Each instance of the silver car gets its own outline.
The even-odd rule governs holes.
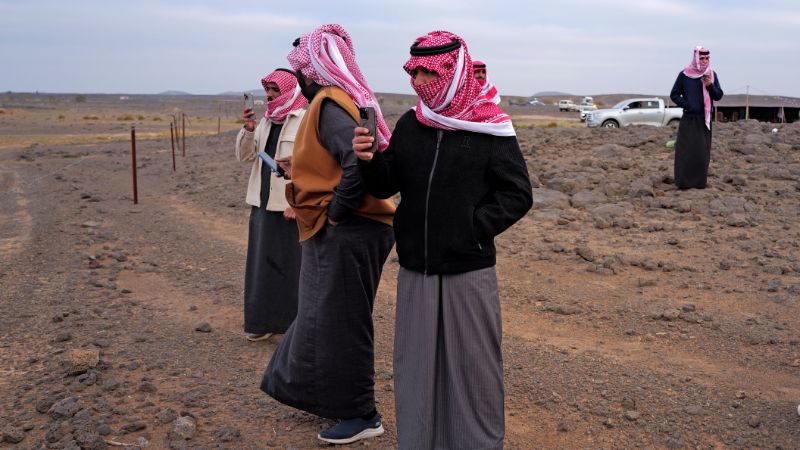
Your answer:
[[[635,98],[625,100],[608,109],[601,109],[586,113],[586,122],[588,127],[596,127],[617,128],[623,126],[638,124],[657,126],[677,126],[683,113],[682,108],[667,108],[661,98]]]

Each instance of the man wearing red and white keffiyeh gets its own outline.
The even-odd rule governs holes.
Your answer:
[[[265,112],[264,117],[274,123],[283,123],[290,111],[301,109],[307,105],[306,99],[302,96],[300,87],[295,74],[287,70],[276,70],[264,77],[261,81],[264,90],[268,92],[267,103],[267,108]],[[271,83],[278,87],[279,95],[273,98],[269,95],[268,87]]]
[[[697,188],[702,189],[706,187],[711,150],[712,134],[712,113],[715,101],[721,100],[724,94],[717,74],[711,67],[709,50],[702,46],[698,46],[693,50],[691,63],[679,73],[669,96],[683,111],[678,130],[675,148],[674,178],[676,186],[681,189]]]
[[[420,99],[416,107],[417,117],[422,123],[432,127],[450,130],[463,130],[500,136],[515,136],[516,134],[509,116],[490,99],[481,93],[482,87],[472,74],[472,61],[465,43],[461,37],[446,31],[435,31],[417,39],[412,48],[412,57],[402,66],[410,74],[420,68],[438,75],[437,79],[429,83],[416,85],[412,76],[411,84]],[[444,53],[428,54],[426,48],[433,48],[453,45],[453,50]]]
[[[301,248],[298,242],[298,234],[294,211],[285,199],[286,180],[275,173],[266,160],[291,156],[294,148],[293,140],[305,113],[306,100],[300,92],[294,72],[280,67],[261,79],[267,101],[266,112],[256,125],[254,111],[246,106],[242,116],[244,123],[236,138],[235,155],[240,162],[250,163],[250,174],[245,202],[251,206],[248,234],[248,242],[244,281],[244,330],[249,341],[267,340],[275,333],[284,334],[294,320],[297,311]]]
[[[493,83],[489,80],[486,65],[483,61],[477,60],[473,60],[473,77],[478,80],[482,87],[481,94],[492,100],[496,104],[500,105],[501,99],[497,90]]]
[[[406,112],[397,122],[388,147],[381,153],[367,152],[373,141],[364,127],[355,128],[352,147],[359,159],[359,169],[367,192],[378,198],[390,198],[399,193],[402,200],[393,221],[400,267],[397,284],[394,360],[397,441],[399,449],[503,449],[504,433],[503,363],[500,343],[502,336],[494,238],[524,216],[533,204],[530,177],[509,116],[482,93],[480,84],[473,76],[470,56],[463,38],[445,31],[436,31],[416,39],[410,50],[411,57],[404,66],[419,97],[416,109]]]
[[[339,422],[318,434],[318,438],[328,443],[345,444],[385,433],[374,395],[374,339],[372,311],[384,263],[394,243],[392,224],[395,207],[394,201],[377,199],[365,193],[360,177],[356,155],[352,151],[352,130],[368,112],[358,108],[373,107],[376,114],[376,137],[380,152],[387,147],[391,136],[374,95],[357,65],[351,36],[339,25],[328,23],[298,38],[287,58],[297,76],[303,96],[309,100],[309,106],[294,138],[294,150],[288,172],[292,180],[286,190],[286,196],[296,215],[302,250],[297,314],[295,320],[274,352],[262,379],[261,390],[282,403]]]

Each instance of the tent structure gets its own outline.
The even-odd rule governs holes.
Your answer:
[[[774,123],[791,123],[800,120],[800,98],[776,96],[732,95],[725,95],[721,101],[715,103],[714,120],[720,122],[728,122],[747,119],[751,119]]]

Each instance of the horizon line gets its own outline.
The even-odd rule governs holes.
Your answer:
[[[245,92],[257,93],[264,92],[260,89],[247,90],[238,91],[232,90],[214,94],[197,94],[184,91],[174,90],[168,90],[156,93],[101,92],[61,92],[39,91],[22,91],[0,90],[0,94],[5,95],[21,94],[34,95],[102,95],[125,96],[205,96],[210,97],[235,96]],[[522,97],[526,98],[539,97],[582,97],[589,96],[593,97],[623,95],[632,95],[646,97],[650,96],[655,97],[664,96],[669,97],[669,93],[661,94],[647,94],[628,92],[619,92],[585,95],[587,94],[578,94],[556,91],[543,91],[528,95],[505,94],[500,97]],[[730,93],[725,96],[744,95],[748,95],[752,97],[761,97],[800,98],[791,95]],[[376,95],[386,94],[391,95],[398,95],[412,97],[416,97],[416,94],[392,92],[375,92]]]

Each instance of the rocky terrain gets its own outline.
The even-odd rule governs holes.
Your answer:
[[[507,449],[595,448],[800,448],[800,223],[800,124],[776,125],[750,121],[715,125],[709,189],[677,191],[672,184],[672,150],[664,145],[676,135],[672,128],[631,127],[623,129],[543,128],[521,121],[517,133],[535,186],[533,211],[497,240],[503,318]],[[107,99],[38,103],[30,97],[0,97],[0,447],[21,449],[188,448],[207,449],[322,448],[315,434],[333,423],[276,403],[258,390],[261,374],[278,340],[247,343],[242,334],[242,291],[249,208],[243,203],[249,167],[233,160],[234,116],[225,120],[215,134],[222,104],[203,99],[180,104],[192,119],[186,154],[172,171],[167,120],[172,99],[153,98],[120,105]],[[376,396],[388,433],[351,448],[395,448],[392,353],[397,261],[393,255],[386,264],[376,303]],[[153,132],[138,143],[139,205],[132,204],[128,123],[117,119],[122,112],[144,117],[134,123]],[[384,109],[392,123],[406,106],[388,99]],[[80,118],[99,110],[92,126]]]

